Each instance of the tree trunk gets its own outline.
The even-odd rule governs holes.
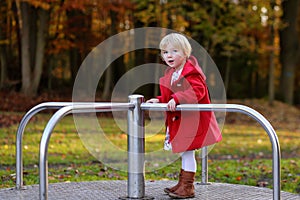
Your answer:
[[[109,98],[112,86],[113,72],[113,64],[111,64],[106,70],[105,77],[105,81],[103,90],[102,97],[103,100],[107,100]],[[110,36],[112,36],[116,34],[117,32],[116,28],[117,20],[117,13],[114,11],[110,11],[111,24],[110,29]],[[111,53],[109,52],[112,52],[112,45],[110,42],[107,51],[108,52],[106,59],[107,62],[106,62],[105,66],[109,66],[108,65],[111,60]]]
[[[72,32],[75,30],[80,28],[85,25],[83,17],[84,14],[80,11],[76,10],[68,10],[66,11],[67,17],[67,29],[71,30],[72,31],[71,34],[74,35],[75,35],[76,40],[80,40],[78,41],[85,39],[80,36],[79,32]],[[77,46],[69,49],[70,68],[72,81],[73,82],[75,81],[78,70],[82,61],[82,60],[79,47]]]
[[[29,6],[29,11],[30,15],[28,16],[29,18],[29,47],[31,70],[33,70],[34,64],[36,59],[37,45],[37,38],[38,26],[37,22],[39,15],[38,17],[38,13],[37,9],[30,5]]]
[[[274,58],[275,60],[274,51],[274,28],[273,23],[270,28],[270,43],[271,49],[269,57],[270,58],[269,71],[269,80],[268,87],[269,105],[273,105],[275,94],[274,75],[275,67]]]
[[[48,29],[48,21],[49,15],[48,11],[39,8],[37,17],[33,17],[36,10],[32,11],[33,7],[32,9],[27,2],[20,2],[21,18],[21,24],[20,22],[21,30],[21,51],[22,73],[22,87],[21,92],[28,96],[36,96],[42,73],[43,62],[46,42],[46,33]],[[32,37],[33,34],[36,37]],[[37,28],[35,31],[35,26]],[[31,33],[36,32],[38,33]]]
[[[110,66],[106,68],[105,77],[104,86],[102,96],[101,98],[104,100],[108,100],[112,83],[112,65],[110,65]],[[111,61],[111,55],[112,54],[108,53],[105,59],[106,59],[105,66],[105,67],[109,65],[109,61]],[[106,50],[107,52],[111,52],[112,50],[112,45],[113,44],[109,43],[108,48]]]
[[[0,76],[0,88],[2,88],[5,86],[5,82],[6,82],[8,78],[7,69],[7,44],[8,40],[6,36],[7,30],[6,30],[3,28],[8,26],[6,26],[7,22],[7,13],[8,7],[7,9],[3,9],[4,13],[1,13],[1,14],[0,18],[3,23],[0,27],[0,69],[1,67]],[[7,7],[6,1],[1,1],[0,6]]]
[[[31,86],[31,73],[30,52],[30,28],[29,23],[30,25],[29,17],[30,13],[29,4],[26,2],[22,2],[20,3],[21,17],[20,21],[21,20],[20,24],[21,28],[21,52],[22,72],[22,87],[21,91],[26,95],[30,96],[32,95]]]
[[[287,27],[280,31],[280,48],[281,46],[280,58],[282,67],[281,78],[280,82],[283,99],[286,103],[291,104],[293,103],[294,93],[295,71],[296,66],[299,54],[299,43],[297,31],[297,24],[299,5],[299,0],[295,0],[291,1],[282,1],[283,14],[282,19],[283,23],[287,24]]]
[[[34,71],[34,75],[33,79],[32,90],[33,94],[36,94],[39,86],[42,73],[44,56],[46,43],[47,33],[48,28],[48,24],[49,12],[40,8],[38,13],[39,19],[38,29],[36,43],[36,49]]]
[[[228,96],[229,82],[230,78],[231,64],[231,57],[230,54],[227,58],[226,66],[225,79],[225,90]]]
[[[70,67],[71,74],[71,78],[72,82],[74,82],[78,71],[81,63],[82,58],[81,60],[80,50],[77,48],[73,48],[69,50]]]
[[[1,70],[0,75],[1,73],[0,80],[0,88],[3,88],[5,85],[5,81],[6,83],[8,79],[7,68],[7,62],[6,45],[2,44],[1,46],[0,44],[0,62]]]

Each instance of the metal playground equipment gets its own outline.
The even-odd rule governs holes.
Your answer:
[[[144,165],[145,142],[144,117],[144,111],[167,111],[166,104],[155,104],[143,103],[145,98],[141,95],[129,95],[129,103],[113,103],[109,102],[105,103],[71,102],[52,102],[40,104],[34,107],[26,113],[20,123],[16,136],[16,189],[20,191],[23,187],[23,169],[22,146],[22,139],[25,128],[31,118],[39,112],[48,109],[53,109],[57,110],[48,122],[41,137],[39,155],[39,193],[40,200],[48,200],[48,145],[53,130],[57,123],[65,116],[71,113],[84,113],[99,112],[122,111],[128,111],[127,124],[128,122],[128,167],[127,196],[123,199],[152,199],[149,197],[145,196]],[[183,104],[177,106],[176,111],[205,111],[228,112],[234,112],[246,114],[260,124],[268,134],[272,147],[273,190],[273,200],[280,200],[281,196],[281,189],[280,182],[281,178],[280,171],[280,160],[281,158],[279,141],[275,131],[266,118],[256,111],[246,106],[234,104]],[[205,146],[202,150],[202,175],[201,184],[208,184],[208,159]]]

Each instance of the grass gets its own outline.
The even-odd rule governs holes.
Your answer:
[[[50,140],[48,153],[49,173],[49,183],[62,182],[104,180],[126,180],[127,138],[124,128],[125,121],[121,119],[116,121],[104,116],[98,120],[103,132],[98,130],[84,118],[82,127],[78,136],[73,118],[69,116],[62,119],[60,123],[56,126]],[[249,126],[226,124],[223,128],[223,140],[212,148],[209,155],[209,181],[268,187],[272,189],[272,152],[269,138],[262,128],[255,124]],[[168,152],[161,151],[162,143],[164,136],[162,125],[159,121],[146,123],[146,154],[145,175],[147,180],[177,179],[181,161]],[[300,155],[300,136],[298,132],[278,130],[277,134],[280,142],[282,155],[281,168],[281,190],[300,194],[300,159],[296,156]],[[47,121],[51,118],[49,114],[39,114],[37,118],[30,122],[26,128],[23,141],[24,183],[27,185],[38,184],[38,166],[39,142]],[[15,187],[15,136],[17,125],[0,129],[0,188]],[[201,181],[201,158],[198,156],[198,172],[195,180]]]

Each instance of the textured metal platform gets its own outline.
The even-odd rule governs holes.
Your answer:
[[[83,182],[61,183],[49,184],[49,189],[48,196],[49,200],[115,200],[127,196],[127,181],[95,181],[91,182]],[[218,183],[213,183],[210,185],[203,185],[195,184],[195,189],[196,197],[192,199],[211,200],[273,200],[273,191],[270,189],[250,186]],[[0,200],[39,200],[39,185],[33,185],[31,186],[26,186],[26,189],[19,191],[13,188],[3,189],[0,190]],[[158,200],[164,200],[171,199],[163,192],[163,188],[176,184],[176,181],[146,181],[145,193],[146,197],[152,197]],[[285,192],[281,192],[281,200],[300,200],[300,195]]]

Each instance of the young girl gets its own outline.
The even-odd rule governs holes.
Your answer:
[[[194,150],[219,142],[222,138],[213,112],[205,111],[186,111],[184,112],[176,111],[176,105],[181,104],[206,104],[210,103],[209,94],[205,81],[206,77],[199,66],[195,57],[191,56],[192,47],[186,37],[177,33],[172,33],[165,36],[160,43],[161,56],[165,63],[170,67],[166,69],[164,76],[159,80],[161,96],[148,100],[147,103],[167,103],[166,122],[166,139],[164,149],[171,150],[175,153],[180,153],[182,162],[182,165],[177,185],[163,190],[172,198],[190,198],[195,196],[194,191],[194,184],[195,174],[197,167]]]

